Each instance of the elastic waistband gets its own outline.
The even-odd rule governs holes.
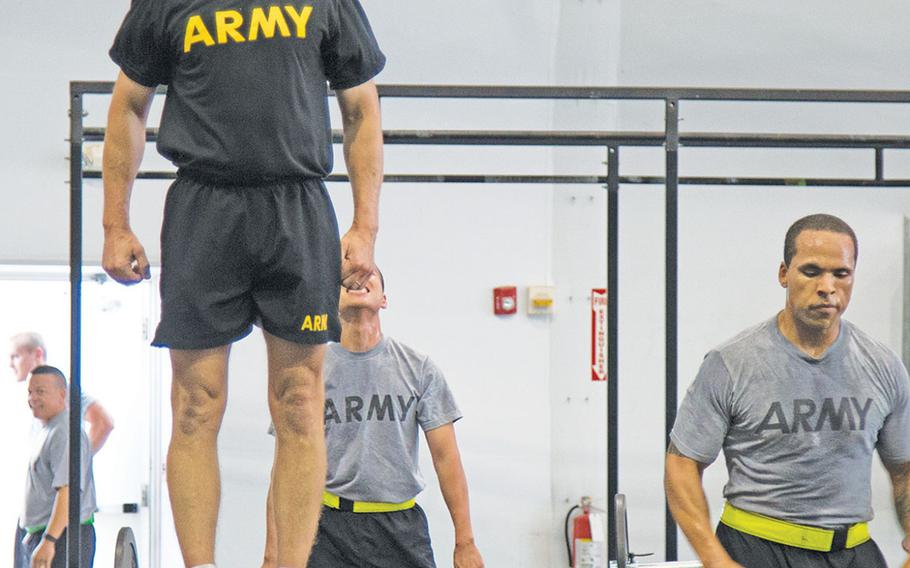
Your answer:
[[[204,186],[248,188],[265,187],[281,184],[295,184],[306,185],[312,183],[322,183],[323,179],[318,177],[288,176],[260,176],[225,173],[221,175],[200,172],[192,170],[178,169],[177,174],[177,180],[187,180]]]
[[[394,503],[372,502],[352,501],[328,492],[324,492],[322,501],[325,506],[342,511],[358,513],[381,513],[407,510],[413,508],[416,504],[416,500],[412,499],[401,503]]]
[[[739,531],[760,538],[777,543],[815,551],[830,552],[853,548],[870,540],[868,524],[864,522],[839,529],[830,529],[801,525],[741,510],[726,502],[721,519],[722,524]]]

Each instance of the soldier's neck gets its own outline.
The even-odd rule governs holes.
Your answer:
[[[341,345],[350,352],[366,352],[377,346],[382,338],[380,321],[377,313],[365,311],[361,311],[356,313],[343,316],[342,321]]]
[[[840,320],[838,319],[829,328],[812,328],[801,324],[785,309],[778,314],[777,325],[782,335],[801,351],[816,359],[825,353],[837,339],[840,329]]]

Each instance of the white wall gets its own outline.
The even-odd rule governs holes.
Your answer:
[[[591,289],[606,287],[606,191],[597,185],[554,187],[553,200],[552,283],[557,288],[555,313],[550,323],[551,331],[549,376],[552,425],[552,516],[549,539],[551,543],[549,566],[565,566],[567,561],[564,532],[565,514],[585,496],[591,496],[595,507],[606,510],[607,430],[606,417],[607,383],[591,381]],[[553,62],[553,85],[616,85],[619,76],[621,15],[619,2],[587,1],[560,2],[559,24]],[[553,128],[560,130],[607,130],[616,128],[618,106],[614,103],[599,101],[561,101],[554,104]],[[561,174],[606,175],[606,152],[604,148],[561,148],[554,151],[553,170]]]
[[[58,262],[68,256],[68,241],[68,164],[64,159],[70,151],[64,140],[68,137],[69,80],[113,80],[116,68],[105,55],[129,2],[117,0],[90,0],[86,2],[61,3],[3,2],[4,16],[0,22],[0,48],[4,54],[0,74],[4,89],[0,97],[6,109],[3,120],[4,138],[0,145],[0,160],[4,181],[4,206],[0,207],[0,261]]]
[[[755,4],[741,0],[730,1],[702,0],[680,3],[669,0],[628,0],[622,2],[622,40],[621,83],[631,85],[773,87],[800,88],[881,88],[906,89],[908,64],[902,23],[908,15],[908,5],[898,0],[887,0],[870,5],[817,0],[795,3],[777,0]]]

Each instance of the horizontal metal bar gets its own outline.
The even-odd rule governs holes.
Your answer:
[[[471,85],[392,85],[378,85],[380,96],[398,98],[545,99],[642,100],[665,100],[669,99],[713,101],[831,102],[864,103],[910,103],[910,91],[882,90],[765,89],[709,88],[647,87],[523,86]],[[113,82],[76,81],[71,83],[71,91],[75,94],[110,94],[113,89]],[[164,87],[159,87],[158,92],[165,92]]]
[[[114,83],[105,81],[73,81],[70,83],[71,89],[71,93],[75,95],[88,94],[112,94]]]
[[[507,184],[606,184],[607,176],[563,175],[521,175],[499,174],[387,174],[383,178],[384,183],[460,183],[471,184],[484,183]],[[176,179],[176,171],[139,171],[136,179],[152,179],[167,180]],[[325,182],[349,182],[349,177],[345,174],[331,174],[325,178]],[[101,179],[101,173],[97,171],[86,171],[83,177],[89,179]]]
[[[825,187],[862,188],[867,187],[910,188],[910,179],[886,179],[880,180],[861,178],[786,178],[764,177],[689,177],[679,177],[679,183],[687,185],[759,186],[792,187]],[[637,185],[662,185],[666,182],[664,177],[656,176],[624,176],[620,178],[622,184]]]
[[[492,145],[515,146],[602,146],[614,144],[632,146],[659,146],[663,141],[663,134],[655,132],[614,132],[592,131],[487,131],[421,130],[385,130],[384,135],[384,143],[388,145],[474,145],[481,146]],[[105,128],[99,127],[84,128],[83,141],[103,141]],[[146,133],[146,142],[156,142],[158,133],[158,128],[147,128]],[[342,143],[342,130],[332,130],[333,143]],[[905,140],[910,147],[910,136]]]
[[[510,184],[607,184],[607,176],[564,175],[454,174],[385,174],[384,183],[459,183],[470,184],[485,183]],[[871,187],[910,188],[910,179],[820,178],[739,177],[690,177],[679,177],[679,184],[690,185],[759,186],[794,187]],[[661,176],[620,176],[620,185],[663,185],[666,179]],[[176,171],[140,171],[137,175],[137,179],[151,179],[168,180],[176,178]],[[326,182],[349,182],[349,177],[344,174],[332,174],[326,178]],[[83,177],[87,179],[101,179],[101,171],[86,171]]]
[[[602,146],[612,144],[643,146],[661,145],[663,138],[663,133],[639,132],[569,131],[485,131],[425,130],[385,130],[384,135],[384,143],[390,145],[480,145],[541,146]],[[105,128],[93,127],[84,129],[83,141],[103,141]],[[146,142],[157,141],[158,128],[147,128],[146,133]],[[333,143],[342,143],[342,130],[332,130]],[[906,142],[910,147],[910,137]]]
[[[516,146],[661,146],[665,140],[665,134],[661,132],[556,131],[515,131],[385,130],[384,135],[385,145],[468,145],[485,146],[489,145]],[[892,135],[814,134],[740,133],[700,133],[680,133],[680,145],[691,147],[808,148],[910,148],[910,136]],[[105,129],[100,127],[84,128],[83,141],[103,141]],[[148,128],[146,132],[146,142],[154,142],[157,138],[158,128]],[[338,143],[342,142],[342,131],[333,130],[333,142]]]
[[[498,86],[410,85],[380,85],[380,96],[410,98],[512,98],[535,99],[662,100],[672,99],[685,100],[807,102],[871,102],[910,103],[910,91],[787,89],[680,88],[672,87],[598,87]]]
[[[522,175],[500,174],[441,174],[437,175],[429,174],[394,174],[384,176],[383,183],[455,183],[476,184],[480,183],[503,184],[607,184],[607,176],[561,175]],[[327,177],[326,181],[333,182],[349,182],[348,176],[343,174],[334,174]]]
[[[762,148],[821,148],[825,149],[838,148],[910,148],[910,136],[896,135],[817,134],[763,133],[680,133],[680,145],[690,147],[739,147]]]

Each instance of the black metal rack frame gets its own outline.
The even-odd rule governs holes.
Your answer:
[[[664,185],[666,222],[665,295],[666,312],[665,439],[667,443],[677,410],[677,307],[678,197],[679,185],[856,187],[910,187],[910,179],[886,179],[884,175],[884,149],[910,149],[910,136],[887,135],[679,132],[680,104],[684,101],[910,104],[910,91],[746,89],[631,87],[462,86],[426,85],[380,85],[380,99],[399,98],[569,100],[647,100],[664,102],[665,130],[654,132],[580,131],[440,131],[386,130],[384,143],[406,145],[594,146],[607,148],[606,175],[549,175],[387,174],[384,182],[436,183],[583,184],[604,185],[607,191],[608,380],[607,433],[608,464],[607,503],[611,520],[614,516],[614,498],[618,491],[618,248],[619,190],[621,185],[648,184]],[[721,177],[679,177],[679,150],[681,146],[723,148],[735,147],[758,148],[871,149],[874,153],[872,177],[864,178]],[[104,140],[104,129],[83,127],[83,100],[86,95],[110,95],[113,90],[113,82],[70,82],[70,210],[71,352],[71,408],[70,441],[80,438],[81,352],[82,210],[83,178],[101,178],[101,173],[83,171],[82,154],[84,142]],[[665,151],[665,171],[663,176],[620,176],[620,148],[625,147],[663,147]],[[677,530],[668,508],[666,512],[665,557],[669,562],[677,558]],[[80,454],[71,443],[70,486],[79,486]],[[77,491],[70,496],[69,527],[78,527],[80,500]],[[173,179],[176,173],[165,171],[139,171],[139,179]],[[69,530],[70,551],[79,551],[78,530]],[[78,554],[69,553],[68,567],[79,568]],[[155,141],[158,129],[149,128],[145,140]],[[347,175],[330,175],[326,181],[347,181]],[[608,523],[609,543],[615,542],[613,523]],[[609,557],[615,560],[615,551],[610,549]],[[333,140],[341,141],[337,131]]]

